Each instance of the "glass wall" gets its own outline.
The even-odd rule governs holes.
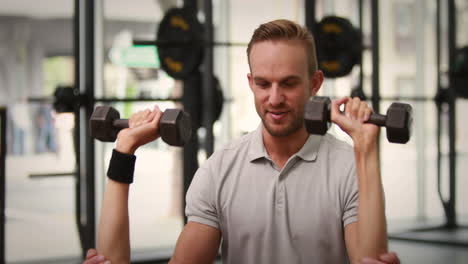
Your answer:
[[[437,169],[436,165],[437,151],[436,142],[437,122],[437,114],[435,104],[433,100],[437,89],[436,48],[436,26],[435,1],[394,1],[380,2],[380,25],[381,33],[380,38],[381,50],[380,57],[381,73],[380,92],[383,98],[389,97],[396,101],[400,97],[414,97],[425,98],[425,101],[406,100],[413,106],[413,128],[411,141],[404,146],[390,144],[383,140],[381,153],[382,161],[382,170],[387,197],[387,214],[390,220],[395,219],[413,219],[424,220],[428,218],[440,218],[443,214],[441,205],[437,198],[436,185]],[[383,99],[381,108],[383,112],[392,101]]]
[[[8,146],[6,165],[6,259],[7,263],[32,262],[49,263],[57,259],[78,260],[81,253],[81,248],[75,222],[75,179],[71,176],[75,169],[75,157],[72,137],[73,117],[69,114],[60,114],[53,111],[51,102],[30,102],[31,97],[50,97],[58,86],[71,86],[74,82],[73,35],[73,1],[42,1],[40,4],[48,8],[38,8],[36,4],[31,5],[31,1],[8,1],[2,1],[0,8],[0,104],[8,108],[7,138]]]
[[[130,64],[126,61],[121,60],[123,52],[133,47],[133,40],[155,40],[158,25],[167,9],[176,6],[170,1],[140,1],[136,4],[128,1],[112,0],[104,0],[102,4],[102,45],[98,44],[98,48],[102,48],[103,76],[96,76],[102,80],[102,87],[96,87],[95,93],[97,98],[112,98],[116,100],[109,103],[120,112],[122,118],[129,118],[132,113],[148,108],[152,109],[156,103],[162,110],[182,106],[174,101],[138,101],[138,98],[157,98],[161,99],[179,97],[182,91],[182,83],[171,78],[163,70],[151,66]],[[129,198],[132,256],[138,258],[157,258],[170,256],[183,226],[182,189],[182,152],[180,148],[170,147],[160,140],[140,148],[137,152],[138,159],[135,171],[135,181],[132,185]],[[96,142],[96,146],[97,216],[99,220],[99,211],[106,180],[107,167],[114,144]],[[135,99],[131,102],[119,102],[119,100],[128,100]],[[154,57],[158,54],[149,54]]]

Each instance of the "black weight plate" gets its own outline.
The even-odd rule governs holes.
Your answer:
[[[203,56],[203,46],[202,42],[203,32],[203,28],[198,20],[194,11],[182,8],[173,8],[168,11],[163,18],[159,26],[157,34],[158,49],[158,53],[161,63],[161,67],[170,76],[176,79],[182,79],[186,78],[200,66]]]
[[[203,120],[203,81],[202,72],[196,71],[189,76],[184,83],[184,98],[183,102],[185,111],[190,113],[192,120],[193,128],[197,129],[204,125],[202,124]],[[224,97],[221,85],[217,77],[213,75],[213,89],[214,87],[213,96],[213,104],[214,121],[217,121],[220,117],[222,112],[224,101]]]
[[[77,97],[75,94],[75,89],[72,87],[68,87],[61,86],[57,87],[54,93],[54,98],[53,107],[56,112],[59,113],[73,112],[75,107],[75,105],[77,102]]]
[[[361,39],[359,31],[355,29],[349,20],[341,17],[331,16],[324,17],[317,25],[315,32],[318,66],[323,71],[325,76],[331,78],[342,77],[348,75],[351,71],[354,65],[360,62],[360,56],[362,48]]]

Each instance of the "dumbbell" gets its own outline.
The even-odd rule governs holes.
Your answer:
[[[372,113],[366,123],[369,123],[386,127],[388,141],[394,143],[399,143],[403,144],[409,141],[411,134],[411,128],[413,119],[412,112],[412,107],[408,104],[394,102],[389,107],[386,115]],[[326,133],[330,125],[331,101],[329,97],[313,96],[306,104],[304,118],[306,128],[309,133],[322,135]]]
[[[120,115],[117,110],[109,106],[98,106],[93,112],[89,122],[91,135],[94,138],[104,142],[113,142],[116,140],[118,132],[123,129],[129,127],[128,119],[120,119]],[[159,123],[159,132],[163,141],[172,146],[182,146],[191,138],[191,120],[188,113],[178,109],[165,109]]]

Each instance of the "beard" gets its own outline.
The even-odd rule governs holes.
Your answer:
[[[266,115],[262,119],[262,121],[263,125],[269,134],[276,137],[285,137],[290,135],[296,132],[302,128],[304,121],[303,122],[303,117],[299,116],[293,116],[293,120],[287,124],[283,124],[279,127],[275,128],[275,125],[271,125],[266,119]]]

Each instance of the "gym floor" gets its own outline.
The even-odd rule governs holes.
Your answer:
[[[468,264],[468,253],[467,246],[452,246],[433,243],[427,243],[390,239],[389,244],[389,249],[398,253],[402,263],[418,264],[422,263],[429,264]],[[466,245],[468,242],[468,229],[466,228],[468,220],[467,216],[459,216],[458,221],[459,225],[465,228],[456,229],[456,232],[435,231],[425,232],[412,232],[413,236],[409,236],[408,230],[412,230],[430,227],[434,227],[439,226],[444,223],[444,219],[434,219],[423,221],[393,221],[389,222],[389,227],[388,232],[390,236],[408,236],[413,238],[417,236],[421,239],[433,240],[457,241]]]
[[[390,240],[389,245],[390,250],[397,252],[402,264],[468,264],[468,251],[466,247],[460,247],[446,246],[434,244],[419,243],[402,241]],[[218,260],[214,264],[222,264],[222,260]]]
[[[391,240],[389,245],[391,250],[397,252],[403,264],[468,264],[468,251],[466,247],[457,247],[443,246],[432,244],[426,244]],[[221,264],[221,261],[217,261],[216,264]]]
[[[390,240],[390,250],[397,252],[402,262],[402,263],[419,264],[468,264],[468,251],[466,247],[461,247],[445,246],[433,244],[426,244],[410,242],[398,241]]]

